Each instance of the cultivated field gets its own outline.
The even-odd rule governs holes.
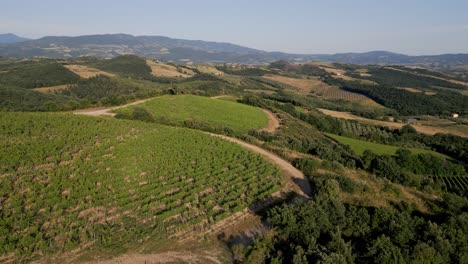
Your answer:
[[[398,149],[402,147],[393,146],[382,144],[361,140],[351,138],[337,135],[329,133],[324,133],[329,137],[343,144],[348,145],[357,153],[361,156],[365,150],[370,150],[376,154],[381,155],[394,155]],[[441,157],[447,158],[445,155],[429,150],[413,148],[406,148],[414,154],[426,153]]]
[[[315,95],[325,99],[336,100],[341,100],[363,104],[361,105],[366,106],[378,108],[382,108],[384,107],[374,101],[363,95],[357,94],[342,90],[337,87],[329,85],[321,81],[316,77],[312,79],[300,79],[276,75],[266,75],[262,77],[264,78],[275,81],[297,88],[297,91],[305,95],[311,93]]]
[[[331,110],[325,109],[317,109],[324,114],[335,117],[340,118],[352,120],[357,120],[364,123],[380,126],[388,127],[394,129],[399,129],[403,127],[406,123],[393,122],[376,120],[365,118],[351,114],[352,113]],[[424,134],[433,135],[437,133],[451,134],[463,137],[468,137],[468,126],[464,125],[457,125],[442,127],[425,125],[411,124],[417,131]]]
[[[3,222],[0,226],[0,263],[18,263],[53,253],[64,252],[76,249],[105,250],[116,252],[136,242],[140,245],[148,240],[155,241],[166,239],[182,231],[207,228],[234,213],[238,212],[277,191],[281,184],[278,170],[259,156],[245,150],[239,145],[192,130],[131,121],[89,117],[65,114],[0,113],[0,218]]]
[[[180,122],[189,121],[194,121],[205,122],[213,125],[226,127],[238,132],[245,132],[251,129],[260,129],[268,125],[268,118],[260,109],[242,104],[223,100],[217,100],[213,98],[189,95],[180,95],[172,96],[168,95],[153,99],[137,106],[133,106],[116,110],[117,113],[130,114],[135,107],[141,107],[148,110],[156,118],[163,118],[172,121]]]
[[[103,75],[111,77],[116,75],[88,66],[80,65],[62,65],[66,68],[76,74],[82,78],[89,78],[94,77],[98,75]]]
[[[180,77],[187,78],[192,76],[196,74],[193,71],[189,69],[183,68],[178,69],[177,67],[161,62],[156,62],[149,60],[145,61],[147,62],[148,66],[150,66],[152,72],[150,73],[154,76],[159,77]]]

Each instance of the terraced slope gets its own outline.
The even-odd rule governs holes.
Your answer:
[[[0,113],[0,256],[0,262],[13,263],[34,259],[41,255],[83,248],[105,250],[123,248],[136,241],[140,244],[147,240],[162,240],[182,230],[208,227],[233,213],[238,212],[278,190],[281,182],[278,170],[259,156],[245,150],[240,146],[196,131],[139,122],[62,114]]]
[[[150,112],[156,118],[164,118],[172,121],[183,122],[188,120],[208,123],[214,125],[226,127],[238,132],[245,132],[251,129],[260,129],[268,125],[268,119],[267,115],[257,108],[234,102],[223,100],[218,100],[206,97],[187,95],[180,95],[172,96],[168,95],[156,98],[139,105],[115,110],[118,113],[130,115],[137,106],[143,108]]]

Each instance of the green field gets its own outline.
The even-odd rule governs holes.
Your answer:
[[[366,141],[362,140],[354,139],[329,133],[324,133],[329,137],[345,145],[350,145],[351,149],[360,155],[362,155],[365,150],[370,150],[376,154],[381,155],[395,155],[396,151],[402,147],[393,146]],[[414,154],[427,153],[440,157],[447,158],[447,156],[434,151],[422,149],[412,148],[406,148]]]
[[[179,122],[190,120],[206,122],[213,125],[224,126],[239,132],[245,132],[251,129],[257,129],[265,127],[268,123],[268,118],[260,109],[250,106],[244,105],[239,103],[199,96],[189,95],[175,95],[177,96],[166,95],[154,99],[137,106],[133,106],[116,110],[117,113],[130,114],[135,107],[141,107],[146,109],[156,117],[165,118]]]
[[[224,218],[229,214],[239,211],[279,189],[281,182],[278,170],[259,156],[249,152],[237,145],[193,130],[125,120],[98,118],[55,113],[0,113],[0,261],[15,262],[28,261],[40,255],[68,251],[84,245],[94,250],[121,249],[136,242],[140,244],[148,239],[156,241],[182,230],[205,227]]]

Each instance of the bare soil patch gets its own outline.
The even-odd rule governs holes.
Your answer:
[[[64,67],[68,69],[82,78],[89,78],[94,77],[98,75],[103,75],[111,77],[116,75],[97,69],[88,66],[80,65],[63,65]]]

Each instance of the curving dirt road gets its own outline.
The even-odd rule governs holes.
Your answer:
[[[218,137],[238,144],[247,149],[261,155],[277,166],[283,173],[290,180],[298,187],[297,190],[299,194],[307,196],[311,193],[309,182],[301,171],[297,169],[288,162],[275,154],[259,147],[235,138],[217,134],[207,133],[212,136]],[[152,99],[154,98],[148,98],[123,105],[114,107],[89,109],[78,110],[73,112],[75,114],[94,116],[115,116],[115,114],[110,111],[128,106],[140,104]],[[267,126],[262,130],[269,132],[273,132],[280,127],[280,121],[273,113],[264,109],[260,109],[268,116],[269,122]]]
[[[73,111],[74,114],[86,115],[95,116],[114,116],[117,114],[110,112],[113,110],[122,108],[143,103],[152,99],[155,99],[153,98],[155,97],[151,98],[135,101],[134,102],[119,106],[102,108],[98,108],[84,109]]]
[[[273,133],[280,127],[280,121],[271,111],[264,109],[260,108],[267,116],[269,121],[267,126],[261,130],[268,132]]]
[[[212,136],[221,138],[234,143],[238,144],[247,149],[251,151],[259,154],[277,166],[285,176],[289,179],[300,189],[296,189],[301,195],[308,196],[311,194],[311,188],[309,182],[303,173],[287,161],[281,158],[275,154],[262,148],[243,141],[239,139],[217,134],[207,133]]]

